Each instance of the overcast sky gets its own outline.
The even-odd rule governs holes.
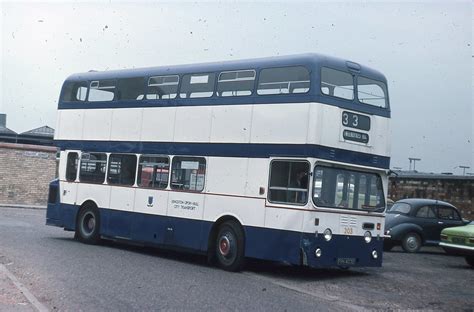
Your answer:
[[[381,70],[388,79],[392,113],[392,167],[408,168],[408,157],[418,157],[422,159],[416,166],[418,171],[463,173],[457,166],[466,165],[474,172],[473,125],[473,61],[472,42],[473,10],[472,3],[447,1],[436,3],[425,2],[373,3],[353,2],[323,3],[290,1],[277,3],[186,2],[132,3],[108,1],[87,3],[65,2],[40,3],[36,2],[1,2],[1,54],[0,113],[7,113],[7,126],[18,133],[45,125],[55,128],[57,101],[62,83],[66,77],[75,72],[203,62],[314,52],[345,58]]]

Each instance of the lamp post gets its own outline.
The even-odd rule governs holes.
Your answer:
[[[461,165],[457,167],[464,169],[463,170],[463,177],[465,174],[466,169],[468,169],[471,167],[467,166],[463,166]]]
[[[411,165],[413,161],[413,171],[416,171],[416,161],[420,161],[422,159],[420,158],[415,158],[409,157],[410,165],[410,171],[411,169]]]

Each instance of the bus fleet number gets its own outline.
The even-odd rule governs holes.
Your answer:
[[[344,235],[352,235],[353,233],[353,228],[349,227],[344,227]]]

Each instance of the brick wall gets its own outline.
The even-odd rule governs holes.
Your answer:
[[[56,148],[52,147],[6,143],[0,143],[0,204],[27,205],[38,205],[45,206],[47,202],[49,182],[57,176]]]
[[[474,178],[470,177],[466,177],[465,179],[453,179],[445,178],[441,179],[417,178],[391,177],[389,181],[389,198],[395,201],[405,198],[423,198],[436,199],[448,202],[454,205],[460,210],[463,217],[467,219],[474,220]]]

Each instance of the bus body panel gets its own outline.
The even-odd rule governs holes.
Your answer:
[[[252,129],[252,117],[253,105],[234,105],[232,106],[212,106],[212,114],[211,127],[212,125],[210,142],[223,143],[249,143]]]
[[[370,138],[367,144],[344,140],[343,130],[355,130],[342,125],[341,109],[336,107],[319,103],[293,103],[282,104],[223,106],[144,108],[65,110],[60,111],[62,118],[73,123],[74,131],[70,131],[67,122],[62,121],[54,139],[61,141],[92,141],[133,142],[204,143],[275,144],[310,144],[386,157],[390,154],[390,148],[387,142],[390,126],[389,119],[378,116],[370,116],[371,124],[370,130],[366,132]],[[224,122],[216,122],[222,116],[228,117],[229,128]],[[85,127],[79,127],[76,122],[80,120],[82,114]],[[143,115],[143,123],[139,126],[141,115]],[[116,130],[123,126],[123,130]]]
[[[148,108],[143,111],[143,117],[141,127],[141,134],[140,132],[142,142],[172,142],[174,137],[175,119],[176,111],[176,107],[164,107],[162,108]]]
[[[143,109],[135,108],[130,109],[122,110],[112,110],[112,115],[110,141],[140,141],[142,128],[141,130],[142,121]],[[155,120],[155,131],[157,131],[157,123]]]
[[[82,134],[82,140],[96,140],[99,138],[103,140],[110,140],[112,117],[113,110],[104,109],[94,110],[90,110],[86,109],[84,112]],[[128,112],[130,109],[127,109]]]

